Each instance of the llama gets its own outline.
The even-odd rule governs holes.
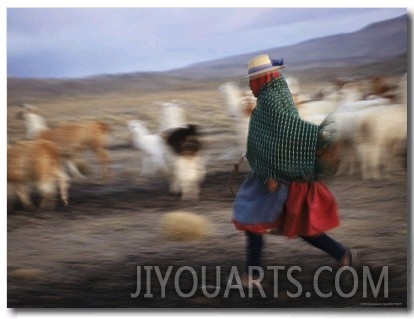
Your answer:
[[[381,167],[385,167],[385,173],[390,174],[394,159],[407,152],[407,112],[406,108],[400,105],[389,105],[387,106],[376,106],[353,112],[334,112],[325,119],[334,125],[335,130],[334,134],[336,142],[341,145],[340,154],[341,160],[336,175],[347,173],[350,175],[354,175],[359,167],[363,179],[373,178],[374,179],[379,179],[381,175]]]
[[[302,91],[298,79],[292,76],[287,76],[286,78],[285,76],[285,80],[291,93],[292,97],[297,108],[300,108],[302,104],[311,100],[313,99],[309,96],[309,95]]]
[[[339,147],[338,150],[339,154],[338,156],[340,159],[336,172],[336,176],[345,174],[352,175],[356,173],[358,166],[360,162],[357,149],[356,140],[356,132],[363,116],[364,110],[353,112],[334,112],[328,115],[325,120],[331,126],[333,126],[333,134],[335,142]]]
[[[241,107],[240,113],[237,119],[236,125],[236,129],[238,133],[239,143],[240,145],[245,146],[247,139],[250,119],[251,115],[254,110],[256,106],[256,99],[250,90],[244,92],[242,96],[240,101]]]
[[[219,86],[219,91],[223,98],[228,111],[229,116],[233,118],[235,123],[235,130],[237,134],[239,147],[243,148],[243,152],[245,150],[248,132],[248,128],[251,114],[256,106],[256,98],[252,94],[250,90],[243,92],[241,90],[237,85],[232,82],[226,82]]]
[[[358,165],[360,165],[362,177],[366,179],[370,178],[377,179],[382,175],[381,168],[385,167],[385,173],[389,176],[394,163],[397,158],[402,155],[406,155],[407,149],[407,110],[406,97],[407,95],[406,78],[403,74],[399,84],[399,93],[398,100],[401,104],[391,104],[389,99],[378,97],[372,100],[355,101],[351,103],[344,104],[335,112],[328,117],[328,120],[334,123],[336,131],[336,140],[344,146],[341,151],[342,155],[341,163],[337,172],[337,176],[343,173],[348,169],[349,174],[355,173]]]
[[[289,76],[284,78],[293,97],[294,97],[299,94],[300,94],[301,90],[300,89],[300,85],[298,79],[292,76]]]
[[[44,120],[40,115],[36,113],[34,108],[22,105],[21,115],[25,123],[26,129],[26,134],[32,138],[37,138],[49,140],[57,144],[59,147],[63,156],[67,159],[67,164],[72,174],[79,178],[84,178],[84,176],[79,170],[75,162],[75,158],[79,156],[82,152],[90,150],[96,153],[100,161],[102,169],[102,175],[106,180],[108,176],[109,155],[105,148],[109,137],[110,129],[109,125],[99,121],[79,122],[71,124],[62,125],[52,128],[47,127]]]
[[[141,169],[140,171],[142,175],[152,175],[159,171],[164,172],[164,173],[169,171],[169,165],[168,161],[169,155],[169,150],[161,134],[153,134],[147,129],[143,123],[137,120],[132,120],[128,122],[128,127],[132,135],[132,144],[134,148],[143,151],[143,157],[141,163]]]
[[[68,195],[69,179],[61,162],[61,155],[59,147],[54,143],[50,141],[42,139],[30,140],[21,141],[8,145],[7,152],[7,181],[11,188],[12,195],[18,197],[25,209],[34,210],[35,208],[30,198],[30,192],[32,185],[40,194],[40,199],[39,210],[45,209],[47,202],[54,201],[54,196],[56,192],[56,188],[59,188],[60,197],[66,207],[68,204]]]
[[[251,90],[246,90],[242,95],[241,99],[242,111],[241,109],[243,116],[244,114],[244,118],[250,119],[250,117],[256,106],[257,100],[254,96]]]
[[[24,120],[25,128],[25,132],[26,138],[31,139],[36,139],[40,131],[48,130],[48,127],[43,117],[39,113],[38,115],[38,110],[35,106],[26,104],[22,104],[22,110],[18,114],[18,118]]]
[[[376,96],[370,96],[366,99],[352,102],[342,103],[337,109],[338,112],[353,112],[377,106],[390,105],[393,103],[390,99],[378,97]]]
[[[319,126],[330,113],[337,112],[352,111],[365,108],[374,105],[379,105],[385,102],[383,100],[361,101],[364,95],[358,84],[353,82],[343,83],[339,89],[331,86],[329,86],[320,90],[317,95],[319,99],[317,100],[312,100],[301,103],[298,107],[299,116],[303,119]]]
[[[198,137],[198,128],[194,125],[190,124],[185,128],[178,128],[171,131],[169,133],[165,138],[167,143],[173,152],[172,163],[172,175],[170,183],[170,192],[175,193],[181,193],[181,200],[195,200],[199,199],[200,193],[200,186],[206,174],[205,162],[204,158],[200,155],[201,143]]]
[[[318,125],[320,125],[326,117],[329,114],[335,111],[337,107],[340,100],[341,96],[340,92],[335,89],[331,87],[327,87],[323,89],[317,94],[319,99],[315,100],[315,99],[304,101],[299,104],[297,104],[299,116],[304,120],[312,123]]]
[[[235,83],[231,82],[225,82],[218,87],[219,91],[224,100],[228,113],[231,117],[236,117],[236,118],[240,116],[240,109],[241,105],[240,105],[242,94],[240,89]]]
[[[356,135],[356,143],[359,155],[362,163],[361,167],[363,180],[370,178],[377,179],[383,177],[381,170],[384,166],[384,172],[386,177],[390,177],[391,170],[394,163],[394,159],[407,152],[407,107],[400,105],[393,105],[389,106],[377,107],[369,109],[361,120]]]
[[[395,99],[397,99],[400,92],[398,92],[398,87],[401,87],[401,83],[391,83],[391,79],[383,76],[376,76],[370,79],[371,89],[370,94],[373,95],[385,98],[392,100],[393,103],[397,103],[402,102]]]
[[[172,100],[169,102],[157,102],[161,109],[160,112],[160,117],[159,132],[163,132],[169,130],[169,129],[182,128],[186,127],[186,121],[185,108],[184,103],[178,100]]]
[[[153,146],[159,151],[159,155],[164,154],[166,163],[169,170],[169,182],[170,192],[175,194],[180,193],[182,200],[198,199],[200,191],[200,184],[203,180],[205,175],[205,163],[203,158],[199,154],[200,142],[198,138],[198,131],[195,125],[187,125],[184,106],[184,103],[176,100],[172,100],[169,102],[158,102],[161,106],[161,115],[159,132],[163,139],[164,144],[153,142]],[[168,149],[160,149],[164,145]]]
[[[392,100],[387,98],[382,97],[377,95],[368,95],[366,98],[361,86],[364,84],[356,82],[351,82],[344,84],[340,91],[340,102],[337,107],[336,111],[341,112],[351,112],[366,109],[375,106],[388,105],[392,104]]]

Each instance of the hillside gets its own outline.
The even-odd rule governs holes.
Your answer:
[[[284,47],[278,47],[266,50],[266,53],[274,57],[284,58],[286,66],[293,71],[298,71],[311,68],[334,67],[352,67],[384,61],[407,54],[408,43],[408,16],[401,16],[401,17],[372,24],[356,32],[319,38],[293,45]],[[204,63],[196,64],[184,69],[180,70],[180,74],[189,74],[194,73],[199,70],[208,71],[217,76],[219,72],[229,74],[244,74],[247,62],[251,57],[265,52],[258,51],[250,53]]]
[[[285,58],[286,72],[295,75],[300,74],[302,82],[315,80],[328,81],[343,76],[399,75],[407,71],[408,25],[408,15],[370,25],[360,31],[315,39],[294,45],[266,50],[272,56]],[[243,81],[242,77],[246,71],[246,64],[249,58],[263,52],[250,53],[192,65],[185,68],[164,72],[137,72],[125,74],[103,75],[77,79],[32,79],[8,78],[8,103],[17,103],[23,100],[49,96],[68,96],[106,94],[112,92],[125,94],[129,92],[152,92],[161,88],[172,90],[189,90],[216,87],[220,82],[228,80]]]

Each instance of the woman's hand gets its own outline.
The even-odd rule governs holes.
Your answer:
[[[271,178],[269,178],[267,182],[267,188],[269,192],[273,192],[276,191],[279,186],[279,183],[273,179]]]

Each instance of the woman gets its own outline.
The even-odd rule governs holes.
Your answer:
[[[337,205],[334,197],[325,184],[318,180],[323,161],[321,156],[330,146],[328,125],[324,122],[319,126],[301,120],[286,82],[279,72],[283,66],[283,60],[273,60],[267,55],[259,55],[249,61],[248,70],[249,86],[258,102],[250,120],[246,155],[251,171],[238,192],[234,203],[233,222],[236,228],[245,232],[247,241],[246,258],[246,271],[243,275],[242,282],[246,286],[257,276],[257,272],[249,272],[249,266],[260,266],[261,255],[263,246],[263,235],[273,229],[278,229],[281,233],[290,238],[300,237],[312,245],[330,254],[343,266],[352,266],[356,260],[356,251],[347,248],[327,235],[327,231],[339,225],[339,219]]]

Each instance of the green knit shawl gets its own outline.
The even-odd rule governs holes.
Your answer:
[[[316,157],[315,153],[318,140],[319,127],[301,119],[297,110],[286,82],[282,76],[264,85],[258,97],[256,107],[250,119],[246,156],[249,162],[253,175],[264,180],[270,177],[276,180],[303,181],[310,181],[316,179]]]

